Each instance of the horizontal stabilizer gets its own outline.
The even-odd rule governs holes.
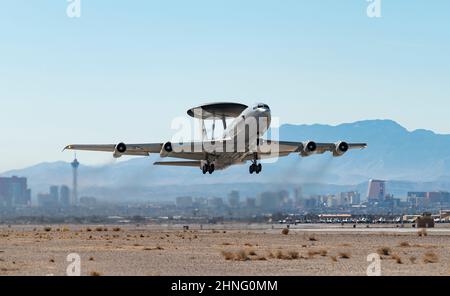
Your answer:
[[[176,161],[174,162],[155,162],[154,165],[165,166],[175,166],[192,167],[200,167],[201,163],[200,161]]]

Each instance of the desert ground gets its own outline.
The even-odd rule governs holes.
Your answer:
[[[395,226],[372,226],[358,225],[356,229],[349,225],[292,225],[289,231],[283,231],[284,225],[269,225],[225,224],[211,226],[190,225],[189,230],[183,230],[183,225],[66,225],[33,226],[0,225],[0,275],[12,276],[17,275],[47,275],[64,276],[70,263],[66,258],[73,253],[79,254],[81,275],[96,275],[115,276],[124,275],[157,276],[173,275],[178,276],[236,275],[313,276],[336,275],[365,276],[369,264],[367,256],[375,252],[381,256],[381,273],[386,276],[407,275],[450,275],[450,227],[442,225],[436,228],[423,231],[406,226],[402,229]]]

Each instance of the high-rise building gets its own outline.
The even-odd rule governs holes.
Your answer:
[[[385,199],[386,193],[386,181],[380,180],[370,180],[369,182],[368,193],[367,198],[369,202],[382,201]]]
[[[182,197],[177,197],[176,200],[176,206],[179,208],[191,208],[193,205],[193,200],[191,196],[184,196]]]
[[[59,187],[57,186],[50,186],[50,190],[49,191],[51,198],[52,196],[52,200],[58,201],[56,202],[59,203]]]
[[[38,203],[40,207],[49,208],[55,208],[59,206],[59,190],[58,186],[50,186],[49,193],[42,193],[38,194],[37,199],[38,197]]]
[[[339,205],[343,206],[356,205],[360,204],[360,193],[358,192],[353,191],[349,192],[344,192],[340,193],[339,200]]]
[[[27,178],[13,176],[13,177],[9,178],[1,177],[0,180],[0,206],[10,207],[13,206],[26,206],[31,205],[31,190],[27,188]]]
[[[303,207],[304,205],[304,201],[303,190],[301,186],[300,186],[295,189],[294,190],[294,203],[296,207]]]
[[[62,207],[69,207],[70,205],[70,190],[68,186],[64,185],[60,187],[59,198],[59,202]]]
[[[239,191],[231,191],[228,195],[228,202],[230,207],[233,208],[238,208],[240,203],[240,196]]]
[[[79,163],[77,159],[75,158],[73,162],[71,164],[73,171],[73,178],[72,197],[71,204],[73,205],[77,205],[78,203],[78,168],[80,164]]]
[[[252,208],[252,209],[256,207],[256,199],[254,198],[247,197],[246,200],[246,207],[248,208]]]

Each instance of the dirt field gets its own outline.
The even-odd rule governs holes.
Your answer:
[[[450,275],[450,229],[444,228],[429,230],[419,236],[418,230],[389,228],[371,229],[334,226],[297,226],[287,234],[282,234],[282,226],[278,225],[273,230],[271,225],[237,225],[215,226],[215,229],[200,229],[200,226],[191,226],[190,231],[183,231],[182,226],[110,226],[53,225],[48,227],[42,226],[0,226],[0,275],[65,275],[68,265],[67,256],[73,252],[81,256],[81,275],[141,275],[145,276],[170,275],[336,275],[365,275],[368,267],[367,256],[372,253],[381,253],[381,275]]]

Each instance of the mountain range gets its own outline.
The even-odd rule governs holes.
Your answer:
[[[182,195],[189,193],[202,192],[203,187],[205,194],[218,194],[226,189],[239,188],[250,193],[257,188],[259,190],[309,184],[310,192],[326,191],[330,188],[341,189],[364,188],[370,178],[390,180],[392,192],[397,193],[414,189],[429,190],[450,190],[450,135],[437,134],[427,130],[409,131],[394,121],[388,120],[368,120],[334,126],[326,125],[282,125],[279,131],[280,139],[288,141],[301,141],[312,140],[318,142],[336,142],[342,140],[350,142],[365,142],[370,146],[366,149],[352,151],[339,158],[333,158],[330,154],[316,155],[304,159],[297,155],[281,158],[277,162],[264,164],[263,171],[261,175],[249,175],[247,166],[235,166],[224,171],[219,171],[211,175],[203,175],[199,169],[176,167],[156,167],[151,164],[160,156],[136,158],[100,166],[91,166],[81,165],[79,169],[79,180],[82,193],[90,194],[127,196],[131,195],[141,198],[146,198]],[[10,176],[14,175],[28,177],[30,187],[34,192],[47,191],[50,184],[71,184],[71,166],[65,162],[43,163],[23,169],[4,172],[0,176]]]

